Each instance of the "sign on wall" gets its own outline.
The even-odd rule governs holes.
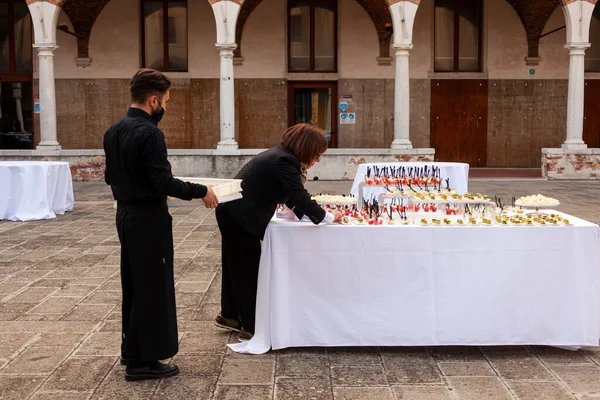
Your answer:
[[[340,125],[355,124],[356,115],[354,110],[355,106],[352,102],[352,95],[345,95],[343,94],[339,96],[339,109],[340,113],[339,120]]]

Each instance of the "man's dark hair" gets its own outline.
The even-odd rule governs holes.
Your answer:
[[[169,79],[161,72],[151,69],[144,68],[138,71],[132,78],[130,82],[130,89],[132,101],[135,104],[143,104],[151,96],[156,95],[160,98],[169,90],[171,83]]]

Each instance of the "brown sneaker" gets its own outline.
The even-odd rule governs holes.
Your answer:
[[[241,342],[243,342],[251,340],[253,338],[253,334],[250,333],[242,330],[239,334],[238,336],[238,340]]]
[[[235,319],[224,318],[220,312],[215,319],[215,325],[220,328],[235,332],[242,332],[241,327],[239,321]]]

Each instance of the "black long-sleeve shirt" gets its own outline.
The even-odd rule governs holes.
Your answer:
[[[142,109],[130,108],[125,116],[110,127],[104,135],[104,148],[106,159],[105,181],[111,187],[115,200],[126,203],[145,203],[162,200],[169,196],[187,200],[205,197],[207,192],[206,186],[184,182],[173,177],[170,164],[167,158],[167,151],[163,133],[156,125],[150,115]]]

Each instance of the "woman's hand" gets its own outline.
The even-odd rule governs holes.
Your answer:
[[[333,216],[334,214],[334,223],[341,223],[343,218],[344,214],[342,211],[337,210],[332,212]]]

